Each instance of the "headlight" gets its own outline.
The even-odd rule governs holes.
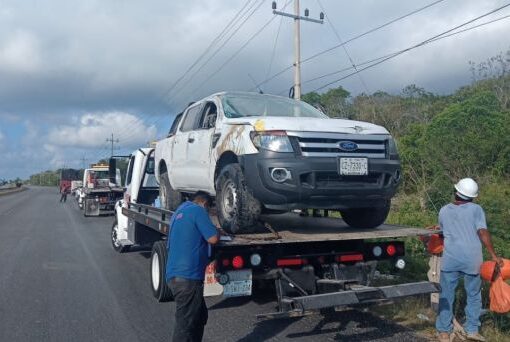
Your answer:
[[[391,136],[388,140],[388,150],[390,157],[397,156],[398,159],[398,151],[396,142]],[[393,159],[395,158],[390,158]]]
[[[255,131],[251,133],[251,138],[254,145],[259,149],[263,149],[275,152],[294,152],[290,141],[285,131],[263,131],[257,132]]]

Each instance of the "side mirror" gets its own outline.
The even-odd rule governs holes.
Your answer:
[[[116,168],[117,170],[116,163],[116,159],[114,158],[110,158],[109,161],[109,179],[110,183],[117,184],[116,179]]]

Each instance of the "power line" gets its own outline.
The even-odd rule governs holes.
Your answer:
[[[272,55],[271,53],[270,61],[268,67],[267,72],[265,77],[268,78],[271,71],[272,65],[274,60],[276,49],[279,36],[284,17],[282,16],[280,20],[280,21],[275,39],[273,46]]]
[[[256,3],[255,1],[251,7],[247,10],[243,16],[249,12],[248,16],[241,22],[226,39],[220,46],[216,48],[216,49],[200,67],[193,72],[193,73],[184,83],[177,91],[174,95],[175,96],[185,88],[202,69],[211,61],[236,34],[261,6],[264,2],[264,0],[261,0],[259,4],[254,8],[253,8]]]
[[[387,22],[369,30],[355,36],[340,44],[338,44],[327,49],[319,52],[302,60],[301,63],[307,62],[319,56],[338,48],[351,42],[392,24],[396,22],[418,13],[424,10],[440,3],[445,0],[437,0],[427,5],[412,11],[399,17],[393,19]],[[293,67],[292,65],[287,67],[276,73],[267,79],[256,85],[261,86],[272,80],[287,71]]]
[[[240,14],[248,5],[252,0],[247,0],[243,6],[234,16],[224,28],[206,48],[202,53],[187,69],[171,86],[165,93],[170,93],[185,76],[205,57],[213,46],[220,40],[223,38],[224,33],[228,31],[229,27]]]
[[[447,38],[481,27],[509,18],[510,18],[510,14],[473,26],[462,30],[461,30],[433,39],[422,45],[422,46]],[[347,71],[354,69],[353,66],[348,66],[348,67],[315,77],[302,82],[304,84],[310,83],[317,80],[325,78]],[[357,62],[357,67],[369,64],[389,57],[398,55],[401,52],[405,51],[407,49],[403,49],[391,53],[358,63]],[[282,94],[287,92],[287,89],[285,89],[277,93]]]
[[[386,61],[394,58],[406,52],[427,44],[458,29],[482,18],[490,15],[502,10],[510,5],[510,3],[506,4],[488,12],[463,23],[434,36],[423,41],[408,48],[399,51],[389,56],[371,64],[363,68],[358,71],[354,72],[336,80],[329,82],[326,84],[313,90],[313,91],[317,91],[325,88],[340,81],[356,74],[359,72],[363,71],[378,65]]]
[[[200,90],[204,85],[205,84],[216,75],[241,52],[244,48],[264,30],[276,17],[274,16],[270,19],[245,42],[237,51],[233,54],[215,71],[206,78],[205,81],[201,82],[200,86],[195,89],[194,92],[196,92]],[[287,7],[291,0],[289,0],[285,5],[283,8],[284,9]]]
[[[197,65],[202,61],[218,42],[220,42],[225,36],[253,7],[253,6],[257,4],[257,0],[247,0],[241,8],[232,18],[220,33],[215,37],[204,51],[170,87],[170,88],[162,93],[160,97],[168,104],[172,103],[167,100],[167,98],[171,92]],[[146,124],[145,120],[150,118],[146,115],[142,115],[142,118],[135,117],[131,122],[126,124],[120,132],[117,132],[117,136],[124,137],[130,137],[135,133],[132,133],[133,129],[137,127],[138,124]],[[148,124],[148,127],[162,120],[162,117],[157,117],[152,119],[152,123]],[[209,60],[208,60],[202,64],[202,67],[206,65]],[[250,7],[247,6],[253,1]],[[231,38],[230,36],[227,41]]]
[[[323,6],[320,0],[316,0],[325,15],[328,23],[338,40],[341,45],[351,64],[355,71],[356,71],[361,84],[365,90],[366,93],[372,103],[373,107],[372,106],[373,112],[373,119],[375,122],[375,104],[371,96],[370,97],[370,92],[367,85],[362,76],[358,71],[358,69],[353,59],[348,51],[347,46],[343,42],[336,28],[333,24]]]
[[[317,53],[303,60],[302,63],[304,63],[324,54],[347,44],[353,41],[363,37],[367,35],[401,20],[420,12],[428,8],[440,3],[445,0],[438,0],[425,6],[394,19],[388,22],[363,33],[351,38],[344,42]]]

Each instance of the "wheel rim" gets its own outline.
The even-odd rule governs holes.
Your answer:
[[[117,233],[118,225],[115,225],[112,229],[112,242],[115,248],[116,248],[120,247],[120,243],[117,237]]]
[[[223,187],[223,190],[221,194],[222,210],[223,217],[229,220],[232,220],[235,214],[235,209],[237,197],[237,193],[235,185],[231,180],[227,180]]]
[[[152,268],[151,266],[152,273],[151,271],[152,277],[152,285],[154,290],[156,291],[159,289],[160,277],[159,254],[155,253],[154,252],[152,259]]]

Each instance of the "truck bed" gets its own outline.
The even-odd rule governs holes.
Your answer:
[[[307,217],[302,217],[294,213],[270,215],[261,216],[262,221],[266,223],[266,227],[260,226],[257,232],[246,234],[237,234],[229,241],[220,241],[219,246],[265,245],[269,244],[314,242],[325,241],[337,241],[386,238],[396,238],[429,235],[429,230],[411,227],[385,224],[375,229],[366,229],[350,228],[341,218]],[[172,213],[162,209],[140,204],[130,204],[128,208],[123,208],[123,213],[134,221],[158,231],[164,235],[168,235],[168,225]],[[213,221],[217,222],[216,217],[212,216]]]
[[[349,227],[342,219],[338,218],[310,217],[302,217],[297,214],[291,213],[286,214],[263,216],[263,220],[268,223],[277,234],[264,229],[260,232],[249,234],[236,235],[232,241],[222,241],[223,244],[237,245],[270,243],[281,242],[293,243],[319,241],[335,241],[364,239],[395,238],[426,235],[430,234],[429,230],[404,226],[384,224],[374,229],[362,229]]]

